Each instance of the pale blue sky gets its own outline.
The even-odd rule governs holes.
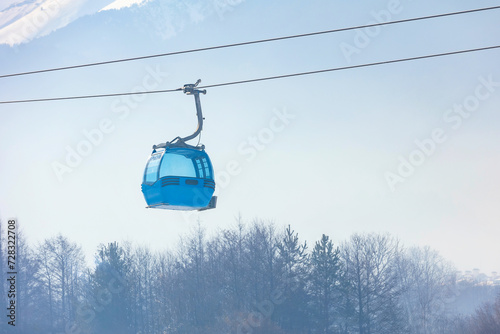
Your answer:
[[[326,233],[339,243],[355,232],[390,232],[407,245],[430,245],[464,271],[478,266],[484,273],[500,269],[499,146],[500,69],[498,65],[500,50],[484,52],[257,83],[209,89],[202,101],[206,123],[202,138],[218,175],[218,209],[189,215],[162,210],[147,210],[140,188],[143,170],[153,144],[191,133],[197,125],[193,99],[180,93],[146,95],[143,99],[117,98],[7,105],[0,105],[0,219],[16,216],[32,243],[59,233],[82,245],[90,257],[99,243],[128,240],[160,249],[170,248],[200,220],[210,233],[233,224],[238,213],[247,221],[257,217],[280,225],[291,224],[310,244]],[[123,92],[142,88],[171,89],[201,78],[204,85],[244,79],[329,68],[500,44],[499,10],[468,15],[382,27],[360,45],[359,32],[351,31],[337,34],[59,72],[0,79],[0,100]],[[366,24],[395,1],[225,1],[210,2],[154,1],[142,6],[84,16],[45,37],[12,47],[0,44],[0,74],[101,61]],[[391,19],[395,20],[496,5],[490,1],[401,1]],[[397,173],[401,158],[418,158],[416,141],[428,141],[437,128],[447,140],[440,142],[404,182],[396,184],[393,192],[386,179],[386,172]],[[54,162],[66,164],[67,147],[74,150],[88,138],[84,134],[100,127],[107,131],[82,161],[59,181],[53,169]],[[467,118],[453,112],[454,105],[466,104],[472,111]],[[340,46],[357,46],[360,52],[347,59]],[[258,151],[251,137],[259,137]]]

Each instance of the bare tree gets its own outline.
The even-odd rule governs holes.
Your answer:
[[[403,292],[401,299],[406,311],[407,319],[411,333],[422,334],[426,334],[435,333],[439,328],[438,323],[443,321],[448,317],[447,310],[447,304],[452,294],[452,279],[455,271],[452,265],[433,250],[428,247],[419,248],[413,247],[400,254],[397,260],[397,265],[398,275]]]
[[[176,259],[170,252],[164,252],[158,255],[157,261],[155,261],[155,269],[154,271],[157,277],[154,282],[155,299],[153,305],[153,312],[155,320],[157,323],[155,331],[159,332],[174,333],[181,319],[176,311],[178,307],[176,300],[180,300],[183,296],[179,296],[179,288],[175,281],[178,275]]]
[[[224,274],[221,278],[223,281],[223,289],[226,300],[226,308],[229,310],[238,311],[243,309],[247,302],[246,287],[249,281],[244,274],[248,272],[248,263],[246,260],[246,254],[247,250],[245,246],[246,232],[243,224],[240,222],[235,230],[223,230],[218,237],[221,239],[221,264],[224,269]]]
[[[494,303],[486,303],[477,310],[472,319],[471,326],[471,334],[495,334],[500,333],[500,295],[498,295]]]
[[[51,326],[59,330],[64,330],[69,321],[75,321],[76,310],[71,300],[77,299],[81,292],[83,282],[81,281],[85,268],[84,256],[80,247],[61,235],[48,239],[38,247],[37,253],[40,261],[39,272],[39,277],[41,282],[44,286],[47,294]]]
[[[41,332],[45,325],[47,317],[47,309],[42,302],[45,301],[43,288],[39,281],[40,263],[36,258],[33,250],[28,244],[22,231],[18,231],[16,236],[17,252],[16,262],[17,266],[17,302],[19,306],[18,313],[18,318],[24,320],[19,322],[16,326],[20,332],[32,333]]]
[[[277,251],[275,231],[273,225],[267,225],[258,221],[254,221],[247,234],[245,240],[245,251],[244,261],[247,265],[246,271],[249,279],[247,280],[249,284],[248,288],[250,293],[248,297],[253,305],[269,298],[272,292],[276,287],[276,267]]]
[[[388,333],[399,333],[405,330],[399,303],[399,298],[401,290],[397,280],[395,262],[399,252],[399,244],[397,240],[386,234],[354,234],[349,241],[343,244],[341,254],[346,276],[350,284],[347,296],[353,302],[356,321],[356,331],[361,334]]]
[[[147,247],[140,247],[135,250],[134,254],[133,271],[134,275],[133,278],[136,294],[136,298],[135,303],[138,307],[135,312],[138,322],[138,331],[145,333],[153,333],[153,325],[154,323],[152,318],[153,302],[155,297],[152,288],[154,285],[156,277],[154,271],[156,258]]]

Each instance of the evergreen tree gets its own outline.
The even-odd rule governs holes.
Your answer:
[[[101,245],[97,257],[97,263],[95,271],[92,276],[92,299],[89,301],[94,313],[94,329],[96,333],[108,334],[115,333],[132,333],[131,315],[130,308],[132,301],[129,294],[129,287],[127,283],[127,276],[130,271],[130,264],[127,258],[125,250],[114,241],[106,246]]]
[[[306,252],[307,248],[306,242],[300,244],[298,235],[289,225],[285,230],[285,234],[282,240],[277,243],[278,255],[277,261],[281,271],[281,277],[280,277],[282,297],[283,302],[276,307],[276,319],[281,328],[288,333],[301,333],[310,328],[309,315],[307,310],[308,300],[308,295],[305,288],[307,276],[307,263],[308,257]]]
[[[334,247],[333,243],[328,236],[323,234],[321,240],[316,242],[309,259],[310,272],[309,279],[309,292],[311,296],[311,311],[317,331],[317,333],[332,333],[337,314],[341,312],[341,305],[340,301],[341,293],[341,278],[339,249]]]

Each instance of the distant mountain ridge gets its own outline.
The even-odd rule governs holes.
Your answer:
[[[222,18],[223,14],[244,2],[243,0],[215,0],[211,1],[195,0],[131,0],[127,1],[103,0],[9,0],[0,11],[0,45],[5,44],[13,46],[29,42],[37,38],[51,34],[86,16],[99,14],[99,25],[104,26],[107,22],[119,20],[119,25],[134,25],[133,29],[142,31],[146,30],[160,39],[167,39],[173,37],[188,24],[192,23],[197,24],[209,16],[215,14]],[[94,30],[93,27],[86,27],[90,30]]]
[[[23,1],[9,1],[0,12],[0,44],[14,45],[28,42],[36,38],[47,35],[65,26],[83,16],[95,13],[115,1],[113,0],[25,0]]]

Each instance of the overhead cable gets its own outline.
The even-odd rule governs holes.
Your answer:
[[[390,60],[340,67],[318,70],[280,75],[235,81],[213,84],[199,87],[200,89],[205,88],[214,88],[224,86],[243,84],[255,82],[279,79],[308,75],[345,70],[382,65],[420,60],[424,59],[448,56],[496,49],[500,48],[500,44],[499,45],[491,46],[479,48],[454,51],[442,53]],[[175,89],[148,91],[136,92],[114,93],[63,97],[41,98],[20,100],[0,101],[0,104],[13,104],[35,102],[42,102],[66,100],[86,99],[95,98],[113,97],[129,95],[155,94],[160,93],[168,93],[182,90],[182,88]]]
[[[207,47],[156,54],[127,58],[90,63],[75,65],[45,69],[23,72],[0,75],[0,79],[4,78],[60,71],[95,66],[134,61],[154,58],[185,54],[219,49],[236,47],[254,44],[265,43],[289,39],[309,37],[317,35],[336,33],[352,30],[361,29],[379,26],[398,24],[446,17],[500,9],[500,6],[489,7],[446,13],[393,21],[374,23],[350,27],[321,31],[301,34],[278,37],[244,42],[229,44]]]

